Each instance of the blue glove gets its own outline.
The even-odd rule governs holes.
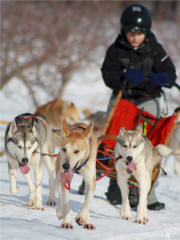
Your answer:
[[[145,75],[143,71],[142,70],[134,69],[129,69],[124,73],[123,77],[124,75],[124,79],[128,79],[130,85],[136,86],[137,85],[143,82],[145,77]]]
[[[164,86],[168,86],[170,82],[170,78],[168,74],[163,72],[158,73],[154,73],[153,72],[149,73],[148,77],[151,81],[154,86],[159,87]]]

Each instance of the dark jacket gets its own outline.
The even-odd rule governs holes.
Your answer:
[[[102,67],[102,73],[103,79],[106,85],[113,90],[113,92],[117,94],[119,90],[123,90],[124,97],[129,98],[131,100],[136,99],[135,103],[140,103],[156,97],[159,97],[161,92],[161,88],[154,86],[148,76],[150,72],[158,73],[163,72],[168,74],[170,78],[170,81],[167,87],[171,88],[175,81],[176,77],[176,73],[175,68],[170,58],[165,51],[161,45],[157,41],[153,33],[149,32],[144,42],[140,47],[135,50],[127,41],[124,35],[119,35],[113,44],[108,48]],[[146,77],[144,82],[137,86],[133,88],[129,88],[127,82],[123,75],[126,70],[134,68],[144,71]]]

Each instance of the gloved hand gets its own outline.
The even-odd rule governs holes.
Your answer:
[[[124,74],[124,76],[123,74],[124,79],[128,80],[127,85],[127,86],[132,87],[134,87],[138,85],[144,81],[145,75],[143,71],[138,69],[128,69]]]
[[[150,79],[152,83],[152,84],[157,87],[166,86],[168,86],[170,82],[170,78],[168,74],[163,72],[158,73],[154,73],[152,72],[148,74],[149,81]]]

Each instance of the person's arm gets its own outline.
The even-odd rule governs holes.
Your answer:
[[[105,84],[110,88],[116,91],[119,91],[122,87],[122,83],[123,79],[124,69],[121,65],[118,59],[118,54],[117,50],[114,45],[111,45],[108,49],[106,53],[105,57],[101,70],[103,79]]]
[[[152,76],[154,77],[154,80],[157,79],[159,80],[155,82],[161,87],[166,87],[171,88],[175,82],[176,76],[176,72],[175,67],[172,61],[166,52],[160,44],[158,43],[155,48],[154,65],[153,69],[153,73],[157,75]]]

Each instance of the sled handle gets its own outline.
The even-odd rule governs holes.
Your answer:
[[[122,96],[122,91],[119,91],[119,92],[117,96],[111,111],[106,122],[104,126],[104,130],[103,128],[101,135],[105,135],[112,119],[117,106]]]

